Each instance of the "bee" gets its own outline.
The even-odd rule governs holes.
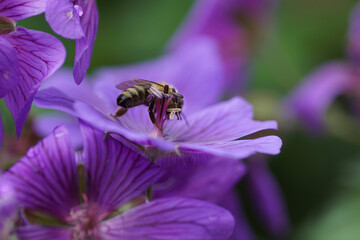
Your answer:
[[[169,119],[173,119],[176,114],[178,119],[181,119],[181,110],[183,106],[183,96],[177,92],[177,90],[172,86],[166,83],[158,83],[147,80],[141,79],[135,79],[127,81],[123,82],[116,85],[116,89],[117,88],[124,91],[117,97],[117,105],[123,108],[118,109],[114,116],[119,117],[126,113],[128,108],[131,108],[136,106],[143,105],[148,106],[149,116],[154,125],[155,123],[155,111],[156,113],[155,98],[160,99],[164,97],[170,99],[171,99],[167,107],[166,111],[169,116]]]

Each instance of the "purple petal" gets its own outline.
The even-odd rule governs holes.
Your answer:
[[[49,227],[38,226],[32,225],[26,225],[28,226],[18,227],[17,230],[17,235],[20,240],[50,240],[48,239],[55,240],[72,240],[72,233],[71,228]]]
[[[10,181],[4,177],[3,177],[0,172],[0,239],[10,239],[9,235],[11,231],[13,226],[15,213],[16,209],[16,199],[14,189]]]
[[[256,152],[271,154],[278,154],[281,146],[281,140],[275,136],[270,136],[249,140],[240,140],[234,141],[237,139],[265,129],[277,129],[277,125],[275,121],[266,121],[262,122],[252,120],[253,113],[251,105],[241,98],[233,98],[232,100],[215,105],[188,117],[189,127],[182,121],[173,121],[164,127],[164,134],[168,141],[172,141],[178,144],[181,150],[188,151],[192,149],[237,158],[244,158]]]
[[[82,131],[84,138],[84,143],[83,158],[87,173],[86,175],[87,185],[87,195],[90,202],[95,202],[103,212],[111,212],[124,203],[142,194],[151,184],[155,182],[163,175],[163,171],[148,160],[131,149],[110,137],[107,137],[104,141],[104,133],[94,129],[82,122]]]
[[[123,122],[114,120],[114,118],[108,116],[81,102],[77,102],[74,106],[75,110],[78,117],[89,123],[97,128],[109,133],[115,133],[127,139],[140,145],[148,146],[152,146],[157,148],[163,151],[174,151],[175,147],[174,143],[164,140],[165,139],[151,137],[147,134],[143,132],[136,131],[137,128],[140,128],[144,125],[136,125],[137,121],[132,124],[133,130],[131,127],[130,129],[121,124]],[[143,121],[144,118],[140,118],[137,122]],[[142,114],[147,114],[146,110]],[[140,111],[134,109],[138,113]],[[150,121],[148,118],[145,120]],[[126,115],[130,114],[128,112]]]
[[[80,1],[80,6],[83,10],[83,15],[81,18],[81,25],[85,35],[79,39],[76,40],[75,53],[74,68],[73,72],[75,81],[78,85],[81,83],[90,64],[93,48],[97,32],[98,24],[98,12],[95,0],[89,0],[85,1]]]
[[[251,199],[255,209],[259,215],[260,219],[271,234],[276,237],[284,237],[289,231],[289,220],[287,214],[285,202],[282,196],[281,190],[276,180],[269,170],[265,159],[251,159],[248,164],[248,172],[244,179],[247,189],[248,194]]]
[[[19,83],[4,99],[8,107],[14,118],[17,134],[19,136],[27,115],[30,109],[33,97],[36,93],[39,86],[43,80],[59,68],[63,63],[65,56],[65,49],[60,41],[49,34],[37,31],[24,29],[25,28],[18,27],[16,32],[13,32],[4,36],[15,48],[20,68],[21,80]]]
[[[340,62],[333,62],[322,66],[317,69],[304,80],[300,84],[290,97],[287,103],[288,110],[301,120],[314,132],[318,132],[322,130],[323,126],[323,118],[328,107],[335,98],[338,95],[351,88],[354,76],[350,67],[344,63]]]
[[[150,122],[147,116],[145,119],[146,110],[138,107],[131,112],[141,113],[142,110],[143,115],[137,114],[132,116],[127,114],[116,121],[112,118],[101,113],[89,106],[80,102],[75,104],[75,107],[78,117],[83,119],[100,129],[107,132],[116,133],[131,141],[135,142],[141,145],[146,145],[155,147],[164,151],[174,151],[176,145],[179,145],[178,149],[183,151],[190,152],[194,151],[236,158],[245,158],[252,154],[257,152],[269,154],[278,154],[282,143],[278,137],[274,136],[269,136],[251,140],[242,140],[234,141],[235,139],[240,138],[261,130],[267,129],[278,128],[275,121],[260,122],[252,120],[252,110],[249,104],[239,98],[236,98],[228,102],[219,104],[192,115],[189,118],[189,127],[182,121],[172,121],[165,125],[164,132],[165,139],[151,137],[148,132],[137,131],[137,127],[145,126],[142,121]],[[132,125],[130,121],[124,123],[125,116],[133,120]]]
[[[179,151],[201,153],[210,153],[216,155],[227,157],[231,157],[239,159],[243,159],[248,157],[256,153],[261,153],[265,154],[276,155],[280,153],[282,142],[280,138],[276,136],[266,136],[261,138],[246,140],[239,140],[227,142],[221,142],[208,144],[200,143],[183,143],[178,149]]]
[[[196,1],[189,14],[176,34],[172,41],[172,46],[176,45],[180,45],[185,42],[189,39],[198,37],[199,36],[207,35],[219,41],[225,38],[233,37],[240,33],[239,32],[237,22],[233,20],[234,8],[234,1],[208,0],[207,1],[201,0]]]
[[[43,13],[45,11],[46,1],[47,0],[4,0],[0,1],[0,15],[11,18],[11,19],[16,20],[20,20],[26,18]]]
[[[71,134],[70,136],[73,148],[78,149],[82,148],[83,144],[83,141],[79,126],[78,119],[70,115],[59,113],[53,113],[51,114],[45,114],[35,117],[33,124],[33,128],[36,134],[41,137],[45,137],[49,135],[56,127],[62,124],[66,127]]]
[[[79,204],[79,200],[78,181],[76,168],[75,155],[70,143],[69,134],[65,128],[62,126],[55,129],[52,134],[40,142],[34,147],[29,150],[26,155],[7,172],[8,176],[13,183],[20,204],[27,208],[50,214],[63,220],[69,213],[72,207]]]
[[[235,16],[239,11],[237,4],[232,1],[206,0],[208,1],[198,0],[195,4],[190,13],[180,28],[171,42],[171,47],[176,49],[183,44],[199,37],[208,37],[216,41],[220,51],[223,63],[225,64],[227,86],[233,88],[234,84],[238,84],[237,78],[246,62],[245,58],[248,50],[246,35]]]
[[[351,16],[348,37],[349,44],[348,47],[348,55],[358,63],[360,63],[360,4],[357,4]]]
[[[7,40],[1,37],[0,38],[0,98],[4,97],[7,93],[15,87],[20,81],[20,71],[18,62],[15,49],[13,47]]]
[[[153,201],[139,206],[129,211],[124,214],[104,222],[103,235],[105,239],[125,239],[129,240],[152,239],[174,239],[174,235],[178,239],[192,239],[225,240],[231,235],[234,225],[234,220],[230,213],[224,209],[212,204],[202,201],[189,199],[173,198],[167,198]]]
[[[80,21],[80,17],[76,10],[74,6],[74,0],[48,0],[46,6],[46,10],[45,14],[46,20],[54,31],[58,34],[66,38],[75,39],[82,38],[84,34]]]
[[[246,217],[243,209],[241,209],[241,203],[240,199],[235,191],[231,191],[225,194],[224,194],[222,199],[219,203],[219,206],[221,206],[231,212],[235,219],[235,226],[234,231],[232,235],[228,240],[252,240],[256,239],[252,230],[247,221],[247,217]]]
[[[180,49],[162,57],[157,59],[139,64],[127,66],[119,68],[109,68],[100,70],[96,78],[100,80],[95,86],[94,90],[115,110],[117,108],[115,99],[122,92],[115,88],[118,83],[135,78],[140,78],[158,82],[166,82],[173,85],[184,97],[185,102],[183,112],[187,114],[198,111],[219,101],[224,89],[224,72],[216,46],[211,40],[204,38],[184,44]]]
[[[60,110],[73,115],[77,115],[74,111],[74,105],[73,107],[75,101],[81,101],[93,106],[99,109],[106,111],[111,112],[103,102],[103,100],[93,92],[91,85],[89,84],[90,80],[85,82],[80,85],[75,84],[72,75],[71,70],[64,68],[58,71],[46,80],[39,89],[39,90],[34,99],[35,105],[39,107]]]
[[[243,164],[237,160],[203,154],[197,154],[181,153],[181,156],[175,155],[161,157],[156,160],[156,164],[162,168],[167,170],[167,175],[153,186],[154,198],[175,196],[178,197],[185,197],[199,199],[209,201],[216,203],[223,197],[223,194],[227,193],[245,173],[245,168]]]

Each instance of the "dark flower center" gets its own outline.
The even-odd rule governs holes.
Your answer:
[[[87,239],[95,239],[98,235],[98,230],[99,224],[102,218],[99,214],[97,206],[88,204],[83,204],[72,209],[68,218],[67,222],[73,225],[72,239],[76,240]]]

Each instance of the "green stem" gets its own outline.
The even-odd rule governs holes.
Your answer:
[[[148,189],[147,187],[146,194],[147,200],[150,201],[152,200],[152,185],[150,185]]]
[[[152,185],[151,185],[147,188],[146,193],[146,197],[148,201],[151,201],[152,199]],[[149,160],[153,163],[155,162],[156,158],[157,157],[150,157]]]

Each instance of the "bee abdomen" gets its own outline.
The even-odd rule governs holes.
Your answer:
[[[132,87],[127,89],[118,96],[117,100],[117,104],[120,106],[124,108],[129,108],[144,104],[146,104],[146,101],[148,93],[146,90],[140,87],[136,86]]]

